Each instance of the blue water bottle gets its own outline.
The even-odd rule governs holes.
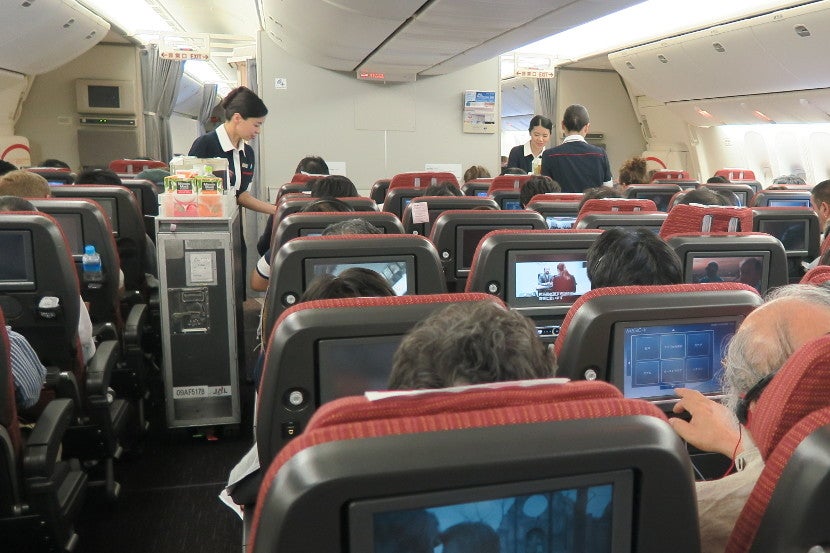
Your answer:
[[[100,288],[103,281],[103,275],[100,255],[93,245],[86,245],[84,251],[82,258],[83,280],[87,288]]]

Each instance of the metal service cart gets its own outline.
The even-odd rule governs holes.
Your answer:
[[[240,401],[238,385],[239,347],[242,325],[242,287],[244,283],[240,258],[241,236],[238,211],[232,194],[221,197],[227,206],[221,217],[171,217],[160,213],[156,220],[164,384],[167,424],[169,428],[223,425],[238,425],[240,421]]]

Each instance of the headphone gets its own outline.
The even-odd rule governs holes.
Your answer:
[[[743,425],[747,425],[748,421],[749,409],[751,403],[758,400],[760,396],[776,374],[775,370],[761,379],[746,392],[736,405],[736,416],[739,422]]]

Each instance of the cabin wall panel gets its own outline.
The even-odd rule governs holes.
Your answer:
[[[170,121],[172,148],[174,155],[186,155],[195,139],[201,132],[199,126],[198,121],[189,117],[175,114],[171,116]]]
[[[631,157],[640,155],[646,148],[646,143],[641,130],[640,125],[625,88],[618,74],[612,71],[561,69],[557,79],[557,109],[555,133],[550,145],[560,142],[562,134],[560,124],[562,117],[567,106],[575,103],[582,104],[588,109],[591,122],[590,133],[604,133],[606,146],[613,177],[617,178],[619,169],[624,162]]]
[[[137,97],[141,98],[139,71],[136,47],[131,45],[99,44],[81,56],[55,70],[37,76],[23,105],[23,111],[15,129],[18,134],[30,138],[32,162],[36,164],[45,158],[57,158],[67,162],[75,170],[80,169],[80,163],[77,134],[80,127],[75,98],[75,80],[83,79],[127,80],[135,83]],[[141,137],[142,119],[137,112],[139,145],[143,144]],[[140,156],[142,152],[125,152],[124,155]]]
[[[345,162],[349,178],[354,181],[360,191],[366,193],[375,181],[401,172],[423,170],[425,163],[456,163],[465,168],[475,164],[484,165],[494,174],[499,167],[499,133],[480,135],[462,133],[463,92],[467,89],[499,90],[499,63],[495,59],[446,75],[421,79],[412,83],[388,84],[358,81],[352,73],[341,73],[315,67],[289,55],[264,35],[260,35],[259,47],[260,93],[270,112],[260,139],[261,174],[263,186],[277,186],[289,180],[299,159],[310,154],[320,155],[327,160]],[[278,90],[274,87],[276,77],[286,78],[287,88]],[[395,106],[415,113],[389,114]],[[414,130],[400,130],[410,123],[414,121]]]

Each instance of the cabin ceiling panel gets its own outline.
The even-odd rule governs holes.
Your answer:
[[[62,65],[81,55],[103,39],[109,30],[108,23],[72,0],[39,0],[35,2],[14,2],[6,0],[0,3],[0,54],[0,68],[25,74],[36,75],[49,71]]]
[[[687,122],[696,126],[709,126],[729,124],[794,123],[830,123],[830,89],[815,89],[811,90],[699,100],[666,103],[666,107]]]
[[[779,11],[744,20],[717,26],[678,37],[609,54],[609,61],[621,75],[649,96],[664,102],[748,95],[830,87],[830,72],[826,71],[826,53],[830,47],[830,1],[821,1]]]
[[[254,37],[259,29],[256,5],[256,0],[181,0],[160,0],[160,2],[175,20],[184,23],[188,30],[198,33],[222,34]]]

